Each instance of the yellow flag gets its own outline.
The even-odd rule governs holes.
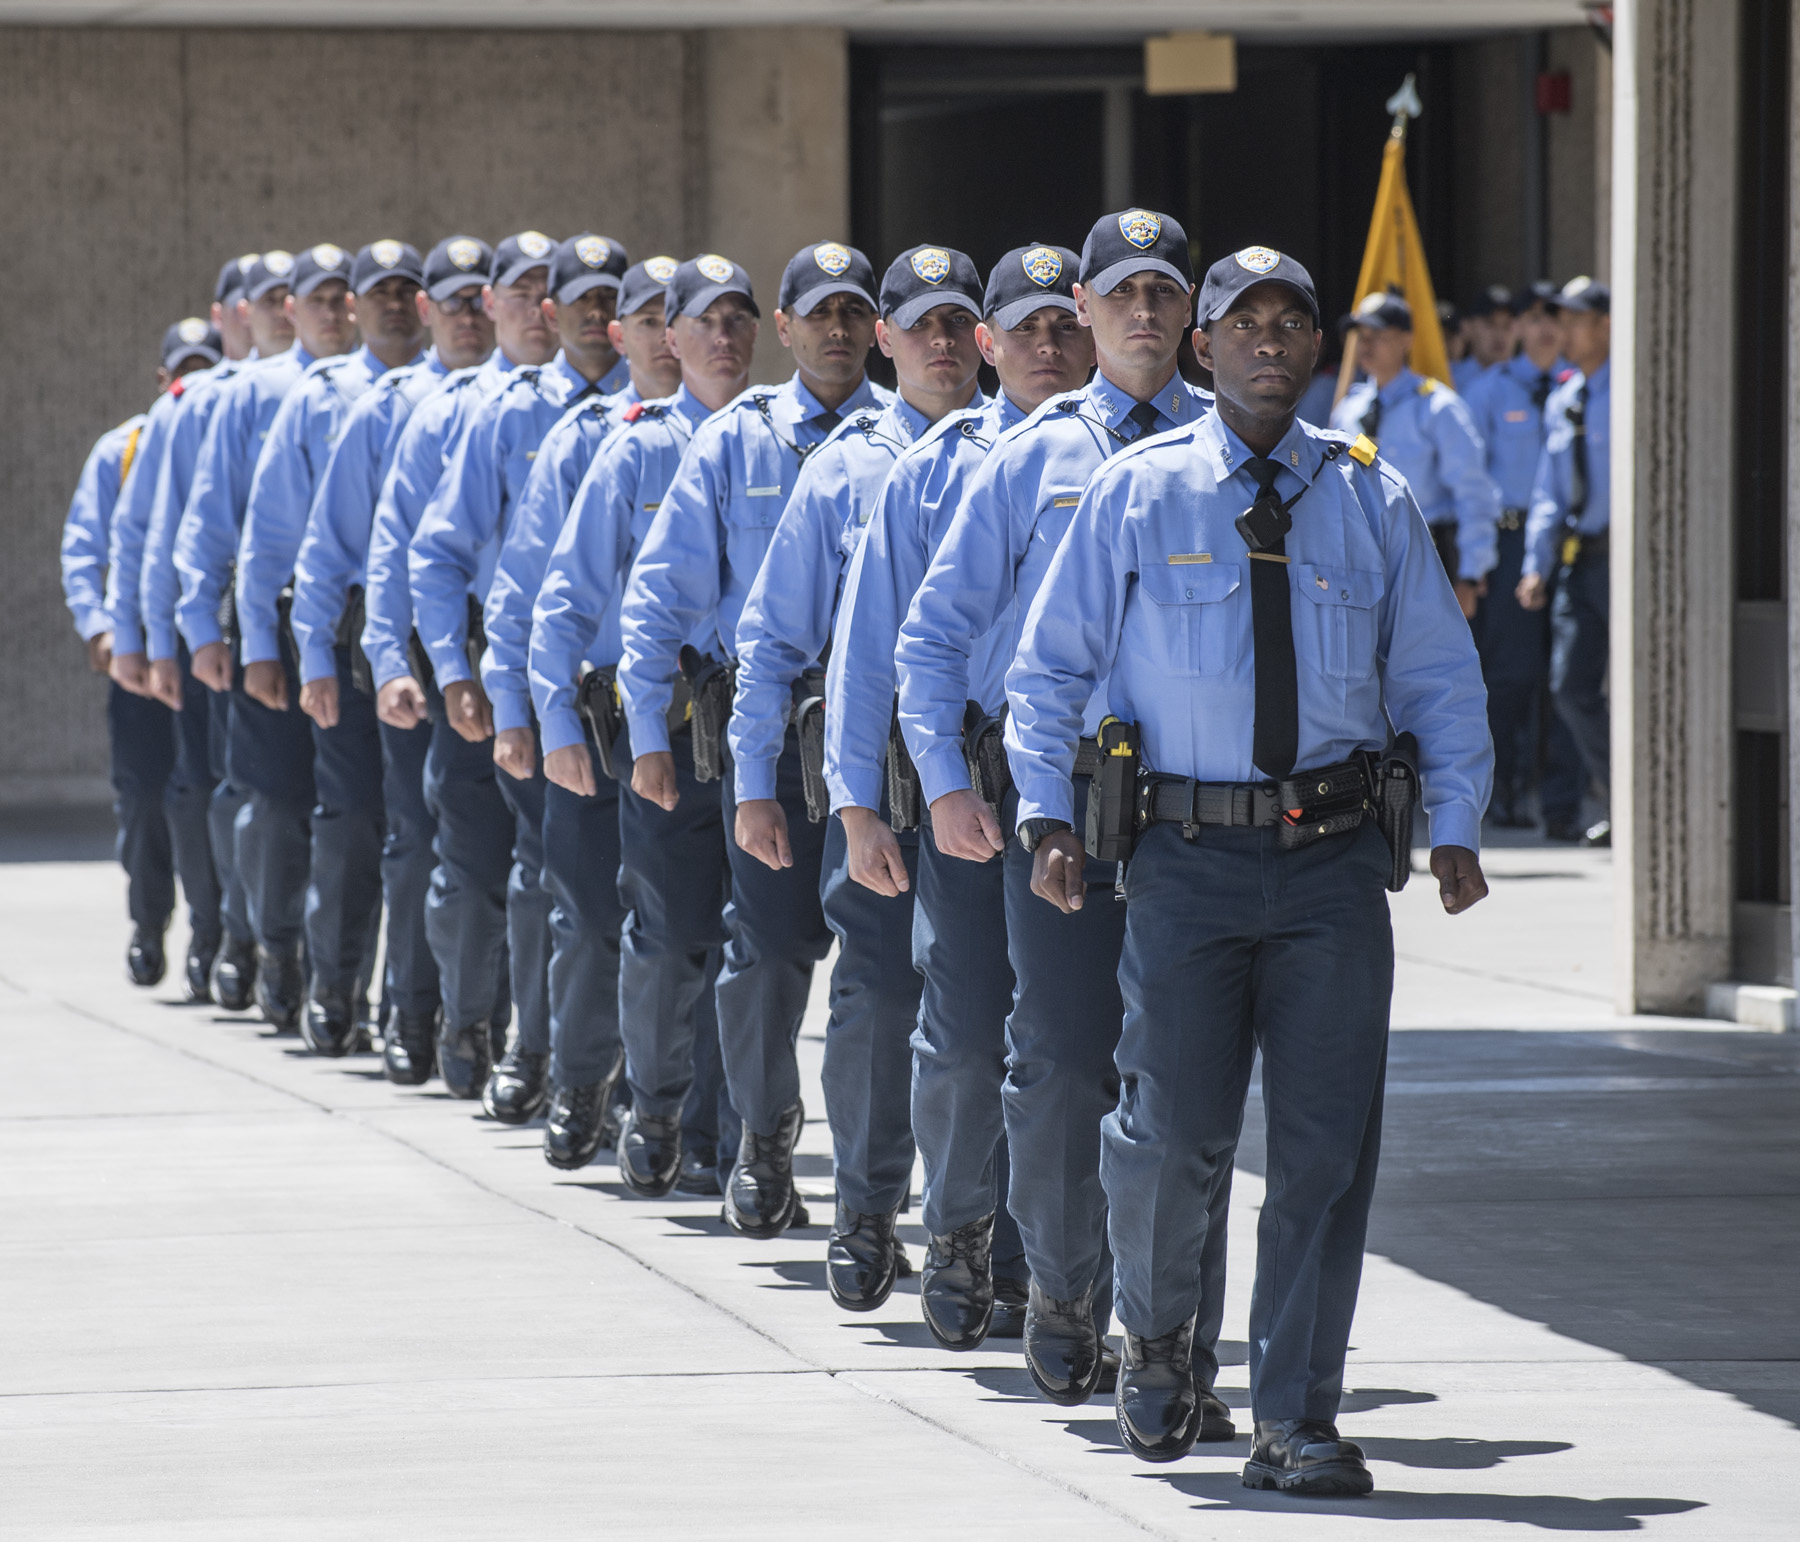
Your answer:
[[[1406,299],[1413,314],[1412,368],[1422,376],[1449,383],[1449,363],[1424,250],[1405,177],[1403,120],[1384,146],[1382,169],[1369,233],[1352,308],[1372,293],[1396,291]],[[1351,364],[1346,358],[1346,378]]]

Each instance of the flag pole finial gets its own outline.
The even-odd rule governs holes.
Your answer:
[[[1397,139],[1405,139],[1408,120],[1422,115],[1422,103],[1417,91],[1415,74],[1409,71],[1398,91],[1385,103],[1386,110],[1393,114],[1391,137]]]

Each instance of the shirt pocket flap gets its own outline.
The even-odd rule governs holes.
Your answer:
[[[1235,562],[1169,564],[1140,571],[1139,580],[1146,593],[1156,604],[1173,606],[1223,601],[1239,588],[1242,578],[1241,570]]]
[[[1297,587],[1301,593],[1318,605],[1359,609],[1368,609],[1378,604],[1384,592],[1383,574],[1337,567],[1298,564]]]

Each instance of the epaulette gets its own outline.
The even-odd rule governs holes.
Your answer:
[[[1443,383],[1433,378],[1422,378],[1416,394],[1422,396],[1428,396],[1443,388]]]
[[[1358,434],[1349,447],[1351,457],[1366,467],[1372,465],[1378,453],[1378,446],[1367,434]]]

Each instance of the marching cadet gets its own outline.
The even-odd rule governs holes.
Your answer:
[[[265,1018],[282,1033],[298,1029],[306,987],[303,975],[304,903],[309,865],[309,820],[314,798],[311,737],[306,719],[294,708],[269,705],[277,699],[267,681],[284,668],[278,659],[251,666],[240,658],[246,635],[224,639],[220,617],[228,612],[233,633],[238,632],[238,611],[232,597],[234,564],[261,454],[280,406],[315,360],[348,352],[357,336],[349,294],[351,256],[333,243],[319,243],[297,257],[266,252],[251,273],[246,296],[254,302],[286,289],[284,306],[296,336],[292,348],[250,365],[225,388],[200,453],[175,544],[175,564],[182,578],[177,620],[193,654],[193,671],[209,688],[231,692],[228,761],[232,780],[248,797],[235,822],[236,850],[258,953],[256,1001]]]
[[[1244,1484],[1314,1497],[1370,1491],[1361,1451],[1335,1429],[1379,1145],[1394,948],[1384,888],[1400,864],[1364,808],[1389,727],[1415,736],[1442,904],[1455,915],[1486,894],[1476,850],[1491,766],[1477,654],[1407,484],[1360,440],[1312,429],[1294,418],[1322,340],[1312,280],[1294,259],[1251,246],[1209,269],[1199,303],[1195,353],[1214,380],[1218,404],[1195,421],[1124,452],[1096,471],[1030,605],[1009,682],[1008,750],[1019,781],[1018,826],[1036,832],[1032,888],[1061,915],[1087,911],[1084,849],[1072,784],[1080,737],[1096,706],[1107,712],[1107,744],[1129,774],[1133,744],[1149,779],[1120,775],[1089,833],[1128,848],[1119,1104],[1105,1119],[1103,1167],[1124,1343],[1115,1408],[1122,1439],[1140,1458],[1169,1462],[1190,1450],[1204,1420],[1195,1317],[1218,1312],[1202,1261],[1212,1226],[1208,1194],[1238,1138],[1254,1056],[1260,1047],[1271,1165],[1248,1334],[1255,1437]],[[1410,829],[1395,836],[1400,861],[1410,864]]]
[[[368,555],[363,642],[377,690],[377,716],[394,727],[411,728],[430,718],[433,726],[423,783],[427,808],[437,824],[426,914],[427,937],[439,970],[442,1003],[437,1046],[438,1069],[448,1091],[460,1098],[480,1097],[512,1016],[506,921],[507,880],[512,863],[514,820],[496,784],[494,756],[461,699],[477,690],[466,676],[448,691],[459,703],[453,717],[432,676],[432,662],[414,629],[409,550],[411,540],[475,412],[521,366],[546,365],[556,352],[556,335],[544,307],[554,242],[534,229],[507,238],[490,254],[483,243],[460,237],[447,248],[452,262],[473,278],[490,255],[481,304],[495,326],[496,350],[480,367],[455,372],[414,410],[401,432],[377,506]]]
[[[1376,292],[1366,296],[1346,323],[1358,332],[1358,359],[1368,376],[1350,389],[1331,416],[1334,429],[1362,434],[1379,444],[1388,462],[1406,479],[1427,518],[1465,617],[1472,618],[1495,562],[1499,494],[1487,472],[1485,448],[1464,401],[1448,384],[1420,377],[1407,363],[1413,335],[1411,307],[1398,295]]]
[[[920,244],[894,258],[878,294],[877,346],[894,362],[899,390],[884,410],[853,413],[807,458],[743,608],[737,634],[739,665],[730,734],[737,794],[736,843],[777,873],[793,863],[792,836],[799,820],[825,821],[819,885],[824,918],[839,943],[824,1050],[823,1089],[833,1142],[837,1205],[826,1257],[831,1297],[846,1311],[874,1311],[886,1301],[900,1272],[910,1272],[894,1232],[899,1211],[909,1197],[915,1150],[910,1117],[911,1035],[918,1018],[921,978],[913,963],[913,886],[918,864],[917,812],[893,805],[897,785],[871,809],[850,807],[831,820],[823,784],[823,733],[799,736],[800,769],[818,782],[782,802],[777,771],[789,725],[799,728],[806,698],[823,696],[822,681],[805,682],[828,650],[844,576],[896,458],[933,424],[977,401],[982,285],[974,263],[960,251]],[[756,1058],[772,1063],[780,1046],[763,1044]],[[818,708],[828,723],[833,711],[828,698]]]
[[[555,1166],[574,1169],[591,1160],[605,1136],[609,1104],[621,1074],[628,1080],[630,1108],[617,1130],[619,1175],[631,1193],[657,1198],[671,1191],[719,1193],[718,1168],[735,1148],[739,1132],[723,1086],[713,988],[724,940],[722,912],[730,888],[718,798],[708,798],[695,777],[692,732],[685,709],[669,713],[669,739],[679,799],[672,810],[651,801],[629,786],[631,749],[618,709],[619,609],[630,567],[696,427],[746,389],[759,318],[748,277],[736,263],[656,258],[628,276],[620,297],[621,327],[627,332],[656,320],[680,376],[675,391],[627,410],[623,426],[596,448],[549,556],[533,610],[529,671],[553,799],[566,795],[616,810],[621,923],[618,1024],[625,1064],[604,1063],[596,1045],[561,1072],[546,1127],[545,1156]],[[687,640],[705,646],[710,619]]]
[[[1123,445],[1194,421],[1209,399],[1179,379],[1175,357],[1189,317],[1193,283],[1186,234],[1172,218],[1136,208],[1103,217],[1087,234],[1073,291],[1079,320],[1092,329],[1099,369],[1082,391],[1053,398],[1000,438],[973,476],[901,629],[897,655],[900,722],[919,775],[939,850],[984,865],[1003,850],[1007,944],[1016,984],[1007,1030],[1008,1075],[1001,1095],[1011,1171],[1008,1205],[1023,1237],[1030,1278],[1024,1337],[1026,1365],[1043,1396],[1069,1406],[1088,1400],[1114,1367],[1102,1341],[1111,1281],[1099,1168],[1099,1122],[1116,1101],[1119,1083],[1112,1056],[1123,1011],[1116,972],[1124,928],[1123,908],[1109,903],[1061,918],[1030,897],[1030,860],[1044,827],[1028,822],[1016,844],[1003,840],[994,805],[1010,820],[1012,795],[996,765],[997,786],[973,791],[964,744],[975,651],[997,626],[1007,629],[1006,655],[1090,475]],[[1220,1306],[1215,1301],[1199,1336],[1206,1439],[1230,1439],[1234,1432],[1224,1404],[1210,1395]],[[1223,1216],[1229,1201],[1229,1150],[1209,1201],[1221,1221],[1204,1264],[1209,1280],[1223,1279]],[[1083,786],[1098,767],[1098,701],[1077,772]],[[980,1234],[961,1239],[951,1261],[975,1260]],[[1112,870],[1095,862],[1088,881],[1110,886]]]
[[[1609,637],[1610,434],[1610,290],[1585,275],[1570,281],[1556,298],[1562,326],[1562,352],[1576,372],[1556,388],[1546,406],[1547,435],[1533,486],[1518,600],[1528,610],[1541,610],[1548,602],[1549,575],[1555,574],[1555,599],[1552,611],[1551,694],[1558,712],[1575,739],[1589,780],[1605,797],[1610,795],[1610,714],[1606,691]],[[1610,819],[1603,819],[1584,833],[1586,844],[1611,845]]]
[[[550,1036],[551,897],[542,884],[545,780],[539,770],[528,694],[519,689],[492,703],[472,671],[484,650],[471,647],[471,618],[484,607],[497,556],[543,436],[569,406],[586,395],[604,395],[629,384],[629,375],[607,335],[627,259],[623,247],[603,237],[584,232],[559,244],[548,267],[542,316],[562,345],[546,365],[521,365],[493,395],[476,407],[412,538],[408,560],[418,629],[454,729],[471,744],[493,739],[492,759],[508,775],[495,783],[514,820],[513,864],[505,898],[515,1029],[484,1085],[483,1106],[490,1116],[509,1124],[524,1123],[537,1113],[546,1097]],[[570,1001],[564,1010],[593,1009]]]
[[[585,795],[560,783],[551,764],[547,728],[540,721],[538,737],[545,740],[542,884],[550,899],[550,1059],[544,1153],[552,1167],[586,1166],[604,1138],[622,1060],[618,1026],[620,934],[625,918],[619,883],[619,817],[616,784],[609,779]],[[677,264],[665,256],[625,268],[619,279],[609,337],[630,371],[628,383],[616,393],[581,397],[545,432],[506,532],[484,613],[488,648],[482,660],[482,682],[498,722],[532,723],[530,655],[533,610],[548,562],[596,451],[635,405],[670,395],[680,383],[679,365],[667,344],[663,319],[664,289]]]
[[[884,410],[892,395],[870,384],[864,369],[877,321],[866,258],[843,244],[823,241],[800,249],[784,269],[775,318],[778,337],[794,354],[796,373],[780,388],[752,388],[698,426],[639,549],[623,603],[619,685],[634,751],[633,790],[669,812],[679,797],[667,719],[679,662],[687,646],[695,698],[695,757],[699,775],[721,775],[721,810],[731,876],[724,959],[716,989],[720,1042],[731,1101],[744,1126],[724,1205],[726,1222],[745,1235],[771,1237],[808,1220],[792,1183],[792,1156],[804,1121],[794,1050],[814,966],[830,948],[817,885],[824,831],[806,820],[790,832],[777,870],[740,844],[736,782],[719,750],[740,616],[804,461],[847,416]],[[658,1178],[680,1168],[679,1112],[667,1106],[633,1112],[620,1146],[623,1161]],[[694,261],[701,283],[679,309],[698,315],[722,292],[748,292],[748,281],[734,264],[711,253]],[[802,807],[796,732],[790,723],[772,792],[789,807]],[[705,655],[689,639],[705,636]]]
[[[1532,486],[1544,440],[1544,408],[1557,379],[1568,372],[1559,355],[1561,336],[1554,285],[1540,281],[1520,290],[1513,300],[1513,324],[1521,349],[1483,374],[1466,400],[1487,449],[1489,471],[1501,495],[1496,566],[1477,615],[1475,629],[1488,695],[1488,713],[1495,754],[1495,788],[1488,816],[1499,827],[1516,828],[1533,824],[1527,805],[1537,767],[1540,713],[1549,656],[1548,616],[1522,608],[1515,592],[1524,567],[1525,535]],[[1551,713],[1538,792],[1540,817],[1551,839],[1579,840],[1583,777],[1579,752],[1561,716]]]
[[[350,407],[315,495],[295,565],[292,623],[300,662],[301,706],[319,731],[334,731],[347,713],[373,712],[373,675],[361,646],[367,561],[376,503],[403,429],[415,406],[456,371],[475,368],[492,352],[494,331],[481,303],[482,283],[493,254],[481,243],[456,235],[438,243],[425,258],[413,303],[433,342],[421,359],[380,376]],[[421,1085],[434,1070],[439,989],[438,971],[425,936],[425,900],[430,881],[435,821],[424,803],[423,774],[431,730],[422,720],[409,728],[378,720],[380,797],[384,828],[380,856],[382,897],[386,904],[384,1074],[397,1085]]]
[[[304,723],[298,635],[288,626],[294,569],[312,505],[348,410],[382,374],[412,362],[422,346],[424,329],[415,300],[421,288],[422,262],[414,247],[382,239],[361,249],[348,267],[348,319],[362,335],[359,350],[317,359],[283,400],[269,428],[256,468],[239,543],[236,590],[245,692],[296,728]],[[300,1028],[308,1047],[322,1056],[343,1056],[363,1037],[381,908],[380,855],[383,822],[379,736],[372,700],[351,691],[347,649],[338,662],[342,672],[337,719],[329,728],[310,723],[316,802],[309,808],[310,858],[303,913],[309,983]],[[306,276],[295,280],[296,319],[312,293],[323,295],[339,280]],[[310,255],[322,274],[328,270],[315,247]]]
[[[911,1126],[924,1162],[923,1216],[930,1239],[920,1291],[924,1319],[937,1341],[950,1349],[976,1348],[986,1336],[1019,1337],[1028,1287],[1023,1242],[1005,1202],[1008,1168],[1001,1107],[1006,1022],[1015,984],[1006,946],[1003,863],[958,861],[939,850],[927,814],[919,833],[913,950],[924,980],[911,1066]],[[1079,259],[1066,248],[1038,245],[1008,251],[989,276],[975,340],[1002,387],[993,402],[947,415],[898,457],[883,486],[846,578],[828,669],[824,767],[833,807],[848,829],[877,815],[883,802],[894,711],[896,646],[900,625],[974,473],[997,438],[1054,396],[1084,386],[1095,360],[1092,332],[1078,321],[1072,287]],[[971,657],[969,696],[987,711],[1001,704],[1011,630],[1004,622],[983,637]],[[850,876],[884,894],[896,885],[886,862],[870,865],[850,846]]]
[[[1517,311],[1513,292],[1503,285],[1488,285],[1463,313],[1462,330],[1467,346],[1466,361],[1473,367],[1460,372],[1452,384],[1467,402],[1471,390],[1490,370],[1515,356],[1518,344]]]

